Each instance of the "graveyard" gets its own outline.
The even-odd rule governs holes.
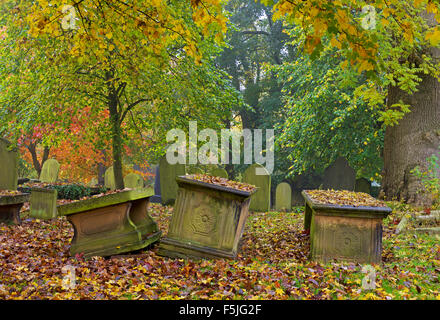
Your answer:
[[[439,90],[440,4],[432,1],[383,1],[199,0],[81,1],[37,0],[27,4],[6,0],[0,3],[0,300],[237,300],[440,300],[440,123]]]

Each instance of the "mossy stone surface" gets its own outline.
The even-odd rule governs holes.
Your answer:
[[[128,173],[124,178],[124,184],[125,188],[135,189],[139,189],[144,187],[144,181],[142,177],[138,174],[134,173]]]
[[[60,165],[56,159],[48,159],[43,164],[40,176],[40,181],[46,183],[54,183],[57,181],[60,167]]]
[[[278,211],[290,211],[292,206],[292,192],[291,188],[289,184],[285,182],[282,182],[277,186],[276,191],[275,209]]]
[[[106,169],[104,176],[104,183],[105,187],[111,190],[115,190],[116,188],[114,173],[113,166],[110,166],[110,167]]]
[[[4,138],[0,138],[0,190],[17,190],[18,172],[18,154],[16,150],[10,148],[10,142]]]
[[[34,218],[43,219],[51,219],[57,217],[57,189],[31,188],[30,205],[30,216]]]
[[[263,166],[259,164],[253,164],[246,169],[243,176],[243,182],[256,186],[259,189],[252,196],[249,210],[257,212],[266,212],[270,211],[270,202],[271,180],[271,176]],[[258,173],[264,173],[262,174],[256,174]]]
[[[149,188],[132,190],[123,191],[107,195],[91,198],[84,200],[77,201],[66,204],[61,205],[57,207],[58,213],[60,216],[73,214],[113,205],[121,203],[140,199],[149,197],[155,194],[152,187]]]

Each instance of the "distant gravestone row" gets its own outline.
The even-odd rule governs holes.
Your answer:
[[[128,173],[124,178],[124,184],[125,188],[136,189],[145,187],[144,186],[144,182],[143,178],[139,174],[133,173]],[[115,180],[114,175],[113,166],[110,167],[106,169],[104,176],[104,183],[105,187],[111,190],[115,190],[116,188]]]

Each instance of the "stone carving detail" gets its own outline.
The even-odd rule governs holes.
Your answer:
[[[335,237],[334,248],[337,254],[341,256],[357,256],[361,250],[360,234],[354,230],[341,229],[337,228],[335,231]]]
[[[192,227],[195,233],[203,235],[208,235],[215,230],[216,226],[217,219],[216,214],[212,210],[208,204],[202,204],[194,210],[192,216],[191,221]]]

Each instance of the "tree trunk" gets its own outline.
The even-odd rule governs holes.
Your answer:
[[[115,185],[116,189],[124,189],[124,185],[122,167],[122,145],[121,130],[119,120],[119,115],[117,107],[118,105],[116,96],[112,96],[109,100],[110,121],[112,129],[112,136],[113,158],[113,168],[115,181]]]
[[[50,151],[50,148],[46,146],[44,147],[43,156],[41,162],[41,164],[38,160],[38,158],[36,148],[37,143],[30,143],[27,147],[31,155],[33,163],[34,168],[37,172],[39,177],[41,173],[42,166],[47,159],[48,159]]]
[[[422,81],[419,85],[419,91],[410,96],[397,88],[393,87],[389,89],[387,104],[390,106],[400,100],[411,105],[411,112],[405,115],[398,125],[386,128],[384,146],[383,191],[387,200],[395,199],[419,205],[430,206],[433,200],[430,195],[426,193],[420,180],[409,172],[418,165],[422,171],[427,168],[426,158],[437,152],[440,145],[440,82],[435,78],[428,75],[421,75]]]

